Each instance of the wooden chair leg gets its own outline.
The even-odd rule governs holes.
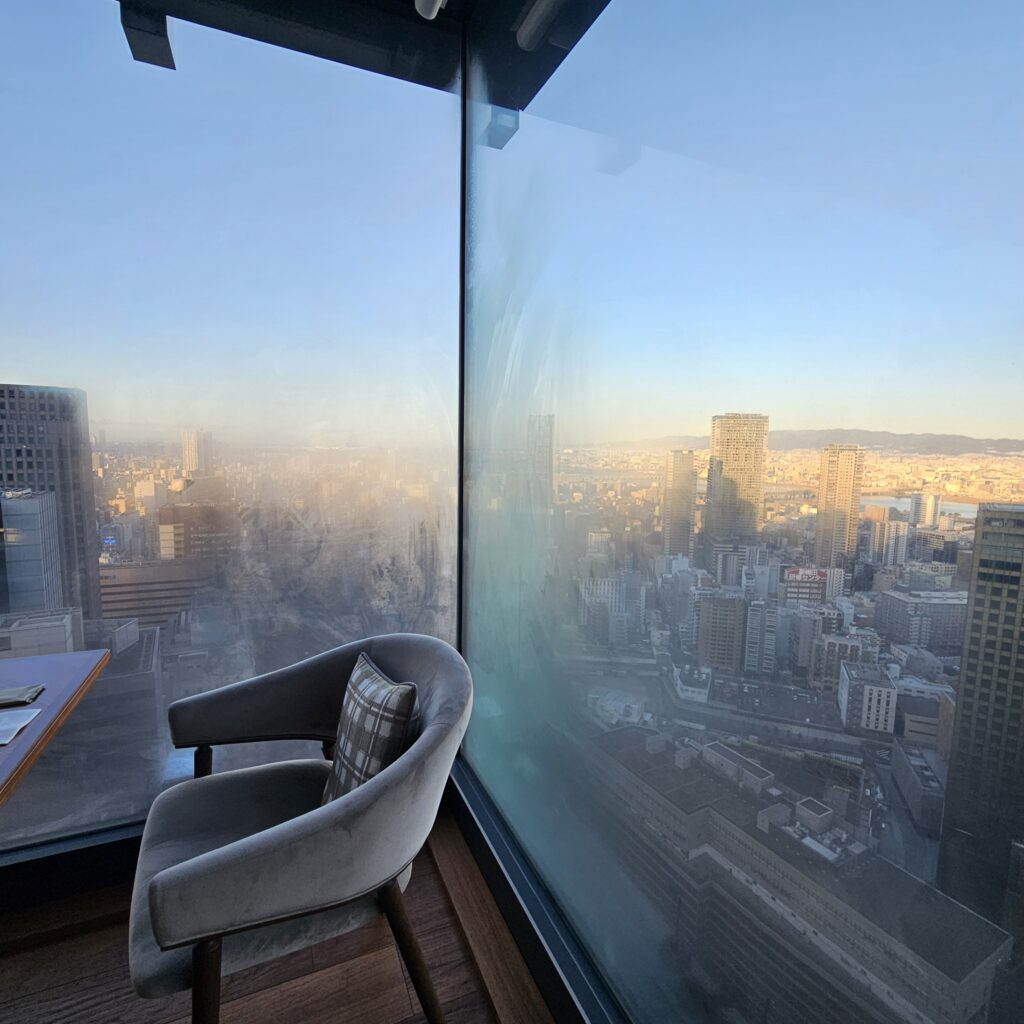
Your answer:
[[[221,960],[221,939],[215,938],[201,941],[193,947],[192,956],[193,971],[192,986],[192,1024],[218,1024],[220,1012]]]
[[[444,1024],[444,1017],[439,1000],[428,971],[421,947],[415,935],[405,909],[402,893],[396,880],[392,880],[379,891],[384,911],[396,941],[397,946],[405,963],[428,1024]]]
[[[213,753],[211,745],[201,745],[195,748],[194,757],[194,777],[199,778],[208,776],[212,774]]]

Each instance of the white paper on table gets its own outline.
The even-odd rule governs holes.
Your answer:
[[[0,710],[0,746],[9,744],[21,729],[34,719],[34,717],[41,713],[41,709],[31,709]]]

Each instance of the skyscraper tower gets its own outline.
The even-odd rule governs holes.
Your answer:
[[[207,475],[211,472],[213,459],[212,451],[213,445],[211,432],[206,431],[187,429],[181,431],[182,459],[182,475],[186,478],[193,479]]]
[[[815,532],[814,561],[819,567],[832,568],[842,556],[856,555],[861,492],[864,463],[864,451],[860,446],[847,444],[832,444],[823,449],[821,456]]]
[[[671,556],[678,555],[692,557],[695,497],[694,455],[693,450],[672,450],[667,457],[662,518],[664,553]]]
[[[553,414],[540,415],[532,414],[528,418],[527,433],[527,463],[531,497],[533,501],[549,507],[554,501],[557,493],[557,476],[554,431],[555,427],[555,418]]]
[[[710,457],[704,530],[705,538],[711,541],[731,541],[752,538],[758,534],[763,519],[764,499],[764,479],[767,448],[768,420],[767,415],[730,413],[713,417],[711,426]]]
[[[51,491],[56,495],[61,555],[61,572],[64,606],[81,608],[85,618],[99,618],[100,608],[98,530],[91,462],[86,394],[81,390],[27,385],[0,384],[0,482],[5,489],[28,489],[34,491]]]
[[[61,550],[58,506],[55,493],[51,491],[7,490],[0,488],[0,613],[13,613],[63,608],[64,592],[61,571]]]
[[[939,862],[939,887],[988,918],[1022,935],[1024,927],[1024,700],[1024,505],[982,504],[978,511],[956,711]]]
[[[910,525],[932,528],[937,527],[941,508],[941,497],[937,494],[918,492],[911,496],[909,519]]]

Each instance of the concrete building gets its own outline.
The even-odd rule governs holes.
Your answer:
[[[698,653],[702,663],[713,668],[737,674],[742,673],[744,666],[747,604],[741,595],[715,593],[701,598],[699,604]]]
[[[979,1024],[987,1018],[996,969],[1009,958],[1012,941],[1008,934],[869,850],[852,836],[850,826],[826,800],[785,788],[768,768],[722,744],[707,744],[695,758],[690,748],[647,749],[651,731],[630,726],[581,740],[594,794],[612,836],[630,836],[631,877],[650,894],[652,908],[664,908],[665,922],[673,931],[680,972],[722,1020],[777,1021],[791,1024]],[[763,777],[743,770],[747,764],[760,767]]]
[[[804,604],[823,604],[841,596],[843,590],[844,576],[842,568],[790,567],[784,570],[780,584],[780,602],[789,608]]]
[[[705,539],[727,541],[755,538],[760,531],[764,512],[764,483],[767,449],[768,417],[764,415],[731,413],[712,417],[709,468],[704,523]]]
[[[827,692],[835,692],[838,686],[841,664],[845,662],[877,665],[879,654],[879,639],[875,631],[863,629],[849,634],[826,633],[814,641],[809,685]]]
[[[938,742],[939,712],[939,701],[937,697],[900,693],[897,687],[896,718],[896,734],[902,737],[908,743],[924,747],[936,748]]]
[[[864,465],[864,451],[860,446],[847,444],[831,444],[823,450],[821,456],[815,525],[814,562],[822,568],[834,567],[843,556],[856,556],[861,493]]]
[[[0,616],[0,658],[20,658],[48,654],[65,653],[83,649],[84,645],[83,619],[79,608],[61,608],[43,611],[19,613]]]
[[[945,562],[956,566],[959,553],[959,534],[953,531],[929,530],[917,530],[914,535],[912,548],[915,559],[925,562],[934,561]]]
[[[941,591],[921,593],[890,591],[879,595],[875,612],[875,627],[881,636],[894,643],[918,645],[926,648],[938,656],[956,655],[961,649],[968,600],[967,593],[955,591]]]
[[[98,546],[96,506],[94,495],[86,394],[81,390],[23,385],[0,384],[0,487],[53,492],[57,501],[64,607],[80,607],[87,618],[99,615]]]
[[[1015,933],[1024,937],[1024,893],[1020,857],[1024,841],[1024,729],[1020,723],[1024,707],[1024,603],[1020,596],[1024,587],[1024,505],[984,504],[978,508],[972,576],[966,611],[967,629],[963,647],[945,817],[939,864],[939,882],[942,889],[991,919],[1004,922]]]
[[[158,511],[160,556],[161,560],[198,558],[207,560],[221,566],[239,550],[240,524],[235,508],[210,504],[180,503],[165,506]]]
[[[895,726],[897,695],[895,686],[886,674],[876,665],[853,664],[844,662],[841,666],[837,695],[837,702],[844,727],[855,730],[893,735]]]
[[[193,558],[132,565],[109,565],[101,567],[100,576],[104,620],[131,618],[137,618],[141,626],[161,626],[180,612],[188,609],[195,595],[213,582],[213,572],[208,564]]]
[[[914,744],[908,738],[892,744],[892,777],[904,799],[914,821],[922,829],[934,835],[940,835],[943,818],[945,769],[935,752],[926,750]]]
[[[698,663],[688,660],[684,664],[674,667],[673,672],[676,691],[679,697],[683,700],[706,704],[709,698],[712,679],[712,672],[710,668],[702,667]]]
[[[59,526],[59,512],[55,492],[34,492],[27,490],[0,490],[0,613],[40,611],[60,608],[63,604],[62,554]]]
[[[673,450],[668,455],[665,475],[662,514],[663,551],[668,556],[680,555],[693,557],[693,541],[696,479],[694,471],[694,454],[692,450]]]

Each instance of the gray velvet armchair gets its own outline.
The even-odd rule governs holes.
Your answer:
[[[154,801],[143,835],[131,909],[129,962],[133,984],[140,996],[157,997],[192,988],[193,1024],[215,1024],[219,1016],[221,975],[252,966],[356,928],[381,913],[386,914],[429,1022],[442,1021],[440,1007],[401,900],[414,860],[432,828],[447,778],[467,724],[472,700],[471,676],[465,662],[451,646],[427,636],[400,634],[358,641],[274,672],[175,702],[169,709],[171,736],[176,747],[196,747],[196,779],[171,787]],[[320,799],[330,766],[326,759],[294,760],[211,775],[211,748],[218,744],[277,739],[314,739],[328,745],[334,740],[346,682],[361,651],[394,680],[417,683],[420,731],[409,750],[384,770],[349,793],[321,807]]]

